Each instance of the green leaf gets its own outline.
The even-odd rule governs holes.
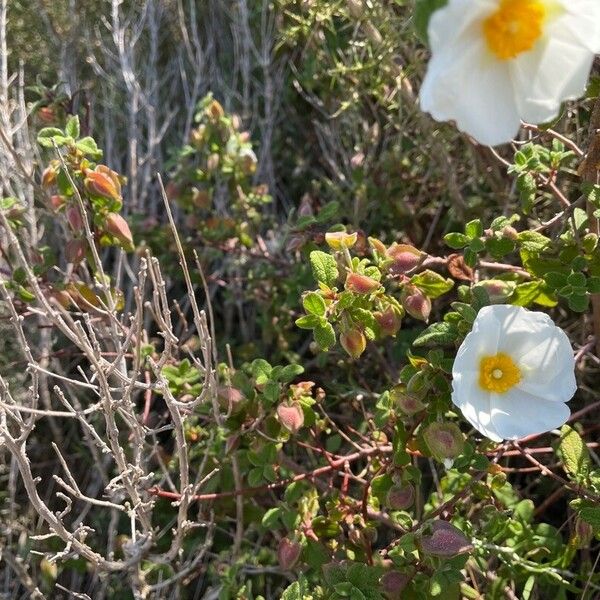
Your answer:
[[[326,309],[326,304],[322,296],[316,292],[310,292],[304,296],[303,301],[303,306],[306,312],[320,317],[325,315]]]
[[[555,299],[547,294],[545,289],[544,282],[540,280],[523,283],[517,286],[511,298],[511,303],[518,306],[528,306],[535,302],[538,305],[550,307],[556,306],[557,303]]]
[[[579,513],[579,517],[584,521],[590,524],[596,531],[600,530],[600,507],[583,507]]]
[[[587,290],[589,293],[596,294],[600,293],[600,277],[594,276],[593,276],[588,279],[587,286]]]
[[[313,273],[313,275],[317,281],[324,283],[330,287],[334,286],[338,277],[338,270],[336,261],[333,256],[321,251],[314,251],[310,253],[310,261]]]
[[[66,123],[65,130],[66,135],[76,139],[80,136],[80,124],[78,115],[73,115],[68,118]]]
[[[410,283],[417,287],[429,297],[433,299],[438,297],[449,291],[453,287],[454,283],[451,279],[447,279],[435,272],[430,270],[426,270],[411,277]]]
[[[314,338],[320,349],[326,351],[336,344],[336,337],[334,329],[330,323],[326,323],[315,328],[313,332]]]
[[[534,252],[539,252],[547,248],[551,243],[550,239],[537,232],[531,231],[523,231],[518,234],[518,241],[522,248]]]
[[[328,221],[334,218],[338,213],[340,209],[340,204],[336,201],[331,201],[322,207],[319,211],[315,220],[319,223],[323,223]]]
[[[282,510],[281,507],[277,507],[267,510],[264,515],[261,522],[262,526],[268,529],[272,529],[276,526],[280,516]]]
[[[280,600],[307,600],[312,597],[309,592],[308,584],[304,576],[301,574],[298,580],[285,589],[281,595]]]
[[[483,226],[480,219],[476,219],[469,222],[465,225],[465,234],[470,240],[481,237],[483,234]]]
[[[590,299],[587,293],[574,293],[568,297],[568,302],[569,308],[575,312],[583,313],[587,311],[589,306]]]
[[[477,311],[469,305],[464,303],[459,302],[455,302],[451,304],[451,305],[454,310],[460,314],[463,319],[471,324],[474,322],[477,315]]]
[[[76,142],[76,146],[78,150],[89,156],[95,160],[101,159],[103,152],[97,145],[96,141],[91,137],[87,136]]]
[[[414,26],[417,34],[423,43],[428,44],[428,27],[431,16],[436,10],[446,5],[448,0],[417,0],[415,6],[413,20]]]
[[[250,470],[248,477],[248,484],[252,487],[257,487],[263,483],[263,467],[255,467]]]
[[[304,366],[297,364],[293,364],[285,366],[277,377],[277,380],[283,383],[287,383],[291,381],[298,376],[304,372]]]
[[[447,245],[453,249],[461,249],[468,245],[469,239],[466,235],[457,232],[453,232],[445,235],[444,240]]]
[[[39,145],[45,148],[54,148],[53,138],[58,137],[64,139],[63,131],[57,128],[53,127],[48,127],[40,130],[37,137],[37,141]]]
[[[561,429],[561,434],[559,448],[559,453],[564,465],[565,470],[572,478],[577,479],[585,478],[589,472],[590,464],[589,452],[584,442],[579,434],[568,425],[564,425]]]
[[[310,314],[299,318],[295,322],[296,326],[302,329],[314,329],[320,326],[322,319],[314,314]]]
[[[439,323],[435,323],[431,325],[417,337],[413,344],[415,346],[439,345],[450,344],[456,341],[459,333],[457,327],[452,323],[443,322]]]

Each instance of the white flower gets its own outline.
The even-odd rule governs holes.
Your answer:
[[[478,314],[472,329],[460,347],[453,368],[453,387],[452,400],[471,424],[480,432],[492,440],[515,439],[551,430],[565,423],[571,412],[566,404],[576,392],[574,355],[569,340],[563,330],[556,326],[547,314],[509,305],[496,305],[483,308]]]
[[[510,141],[518,132],[521,120],[537,124],[546,122],[557,116],[562,101],[580,97],[585,88],[595,53],[600,52],[600,0],[449,0],[448,4],[434,13],[430,19],[428,31],[432,55],[420,95],[421,107],[439,121],[454,120],[460,130],[469,134],[483,144],[494,145]]]

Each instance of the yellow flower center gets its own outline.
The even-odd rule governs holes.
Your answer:
[[[492,53],[502,60],[508,60],[514,58],[518,55],[531,49],[542,35],[544,22],[547,16],[544,4],[538,0],[501,0],[499,8],[483,22],[483,29],[487,44]]]
[[[510,356],[504,353],[499,353],[493,356],[486,356],[481,359],[479,373],[479,384],[482,389],[489,392],[505,393],[521,381],[521,372]]]

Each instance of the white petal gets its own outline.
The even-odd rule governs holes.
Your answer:
[[[501,441],[501,439],[491,422],[490,405],[490,394],[482,390],[478,384],[478,374],[474,373],[456,373],[453,378],[453,384],[452,401],[461,411],[466,420],[470,422],[472,426],[485,436],[494,441]]]
[[[453,120],[461,131],[466,132],[483,144],[494,145],[510,141],[518,132],[520,121],[507,62],[497,60],[488,50],[480,30],[482,24],[478,21],[462,33],[460,39],[448,32],[449,42],[444,43],[441,39],[441,32],[438,32],[437,46],[429,63],[427,72],[421,88],[420,96],[421,108],[439,121]],[[444,23],[448,27],[453,23]]]
[[[533,349],[546,342],[553,337],[557,328],[547,314],[535,311],[530,311],[522,307],[507,305],[496,305],[494,313],[501,326],[501,331],[497,351],[505,353],[515,359],[519,359]]]
[[[500,324],[496,316],[497,312],[494,306],[489,306],[481,309],[478,314],[471,331],[465,338],[459,349],[455,360],[453,364],[453,377],[457,373],[461,373],[474,372],[479,373],[479,367],[482,356],[497,354],[499,340],[501,332]]]
[[[470,0],[450,0],[447,4],[433,13],[429,21],[428,28],[429,45],[434,56],[439,52],[444,52],[459,39],[466,35],[473,35],[473,27],[479,27],[484,19],[498,8],[498,0],[481,0],[477,2]]]
[[[517,104],[520,117],[525,121],[533,123],[544,123],[556,117],[563,101],[580,97],[584,91],[588,80],[594,56],[592,52],[580,45],[569,43],[554,37],[546,43],[528,53],[524,53],[510,63],[511,77],[513,83],[515,100]]]
[[[559,18],[549,22],[548,35],[555,36],[564,39],[576,40],[581,46],[585,47],[593,53],[600,53],[600,3],[596,0],[561,0],[562,7],[564,12]]]
[[[569,408],[565,403],[549,401],[527,393],[516,388],[502,394],[491,394],[490,400],[491,418],[492,425],[503,439],[518,439],[531,435],[545,432],[557,428],[566,422],[570,414]]]

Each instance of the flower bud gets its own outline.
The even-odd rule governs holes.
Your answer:
[[[220,158],[218,154],[217,153],[213,153],[208,156],[207,161],[206,167],[208,172],[214,172],[218,167],[220,162]]]
[[[287,538],[282,538],[278,546],[277,552],[277,556],[280,567],[284,570],[290,570],[295,566],[299,559],[301,554],[302,548],[300,544]]]
[[[49,106],[38,108],[37,115],[42,122],[48,125],[56,122],[56,114],[53,108]]]
[[[180,191],[179,187],[174,181],[169,181],[166,186],[165,192],[168,199],[171,200],[175,200],[179,197]]]
[[[401,295],[401,302],[406,312],[414,318],[426,322],[428,319],[432,308],[431,301],[424,293],[414,286],[408,285],[403,288]]]
[[[121,201],[121,185],[117,174],[104,165],[98,165],[94,171],[87,170],[84,182],[84,186],[87,192],[93,196],[100,197],[117,201]]]
[[[389,600],[400,600],[402,597],[402,593],[410,580],[409,576],[399,571],[389,571],[382,576],[379,582],[385,597]]]
[[[75,233],[81,233],[84,228],[84,224],[82,216],[79,207],[71,205],[67,208],[66,212],[66,216],[69,224],[72,229]]]
[[[468,552],[472,550],[473,546],[462,532],[447,521],[438,520],[431,523],[431,535],[420,537],[420,547],[425,553],[441,557],[449,557]]]
[[[482,288],[487,292],[489,299],[492,304],[500,304],[505,303],[512,294],[516,288],[516,283],[512,281],[506,281],[498,279],[489,279],[477,283],[474,287]]]
[[[72,239],[66,244],[65,251],[65,255],[68,262],[77,265],[83,261],[85,257],[86,253],[86,242],[81,239]]]
[[[357,329],[352,329],[345,332],[340,335],[340,343],[344,349],[352,358],[356,359],[360,357],[366,348],[367,340],[363,333]]]
[[[65,197],[60,195],[55,194],[51,196],[49,201],[51,208],[55,211],[57,211],[65,205],[66,199]]]
[[[515,241],[517,241],[518,237],[518,233],[516,229],[510,225],[506,225],[502,230],[502,236],[505,238]]]
[[[217,392],[217,396],[221,407],[229,412],[235,412],[235,411],[243,401],[244,397],[240,390],[231,386],[220,386]]]
[[[117,239],[126,251],[132,251],[134,247],[132,234],[128,224],[120,214],[116,213],[109,213],[106,220],[105,231]]]
[[[591,524],[588,523],[577,517],[575,524],[575,538],[574,540],[578,548],[582,549],[589,547],[594,537],[594,530]]]
[[[44,557],[40,562],[39,568],[44,578],[52,582],[56,581],[58,574],[58,566],[55,562],[51,562]]]
[[[300,430],[304,423],[304,413],[300,405],[296,404],[279,404],[276,410],[280,423],[285,429],[291,433],[295,433]]]
[[[394,337],[401,327],[401,316],[399,310],[392,306],[388,306],[385,310],[376,312],[374,313],[374,317],[381,330],[381,335]]]
[[[375,252],[381,256],[386,256],[387,250],[386,246],[378,239],[373,237],[369,237],[368,240],[369,243],[374,252]]]
[[[340,251],[346,248],[348,249],[355,245],[358,238],[357,232],[351,233],[351,234],[344,231],[339,231],[337,232],[330,232],[325,234],[325,239],[330,248],[337,251]]]
[[[217,100],[213,100],[209,105],[207,109],[207,112],[212,119],[217,120],[223,117],[225,113],[223,108],[221,104]]]
[[[211,202],[211,197],[210,193],[206,190],[201,190],[195,187],[192,190],[192,202],[195,207],[199,208],[204,209],[209,207]]]
[[[56,170],[50,166],[43,171],[42,176],[42,187],[49,187],[56,182],[57,174]]]
[[[388,268],[390,273],[393,275],[402,275],[410,271],[420,264],[424,256],[424,254],[412,246],[404,244],[398,244],[394,243],[386,252],[387,256],[392,262]]]
[[[440,460],[449,459],[454,459],[462,453],[464,446],[464,436],[456,424],[448,422],[433,422],[427,426],[423,434],[423,437],[432,455]]]
[[[403,385],[398,385],[390,390],[390,395],[393,401],[404,414],[413,415],[420,412],[426,408],[425,404],[420,399],[417,395],[408,393]]]
[[[388,491],[386,495],[386,505],[393,510],[405,510],[409,508],[413,505],[415,496],[415,490],[413,486],[409,484],[403,486],[399,485],[393,485]]]
[[[362,294],[369,294],[381,287],[380,283],[374,279],[365,275],[352,272],[347,275],[345,285],[346,289],[355,293]]]

